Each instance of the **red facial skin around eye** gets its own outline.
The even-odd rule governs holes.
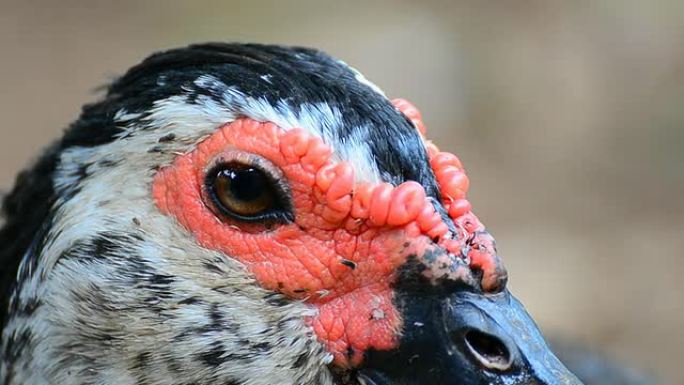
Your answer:
[[[387,350],[397,347],[402,323],[399,312],[392,303],[392,284],[398,270],[410,256],[423,255],[428,249],[439,247],[449,264],[460,254],[464,241],[443,237],[449,230],[418,183],[409,181],[400,185],[355,183],[354,171],[349,163],[330,161],[331,149],[319,139],[299,129],[284,130],[271,123],[262,123],[247,119],[240,119],[222,127],[190,153],[177,157],[171,165],[159,171],[153,182],[153,198],[161,211],[176,218],[180,224],[190,231],[201,246],[219,251],[245,264],[264,288],[280,292],[291,298],[304,299],[319,310],[309,321],[318,338],[333,355],[335,364],[345,367],[358,366],[366,349]],[[254,224],[246,232],[244,224],[225,218],[219,219],[203,196],[204,182],[208,169],[228,148],[258,155],[268,160],[282,171],[292,194],[294,222],[254,231]],[[451,160],[443,161],[447,165],[442,177],[444,195],[455,212],[459,213],[467,208],[472,232],[481,227],[467,205],[457,202],[464,197],[467,185],[462,178],[452,183],[458,165]],[[445,238],[437,245],[431,240]],[[454,201],[449,194],[459,195]]]

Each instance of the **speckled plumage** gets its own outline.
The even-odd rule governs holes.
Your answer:
[[[354,70],[316,51],[278,47],[212,44],[167,52],[152,57],[113,84],[103,100],[85,107],[82,115],[42,159],[20,177],[12,194],[5,200],[4,213],[8,221],[0,234],[4,243],[16,243],[2,251],[4,277],[18,276],[8,303],[3,334],[1,377],[6,384],[189,384],[332,384],[329,354],[323,350],[303,320],[313,310],[302,302],[289,300],[259,287],[239,263],[198,245],[173,219],[159,214],[150,197],[149,186],[153,174],[177,154],[187,152],[219,125],[241,116],[274,121],[286,128],[296,126],[314,130],[340,150],[338,156],[353,159],[369,178],[406,178],[397,171],[419,175],[425,166],[399,166],[395,158],[382,159],[374,145],[420,146],[420,139],[403,116]],[[380,125],[391,132],[393,140],[373,141]],[[363,114],[369,108],[376,108],[374,115]],[[22,259],[17,271],[10,266]]]

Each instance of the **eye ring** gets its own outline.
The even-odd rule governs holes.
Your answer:
[[[256,155],[237,151],[232,151],[217,158],[205,174],[205,192],[210,201],[212,207],[217,214],[235,221],[247,223],[291,223],[294,219],[289,189],[283,178],[282,172],[268,161]]]

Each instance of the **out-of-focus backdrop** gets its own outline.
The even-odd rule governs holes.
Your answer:
[[[28,163],[78,115],[80,105],[97,97],[95,90],[155,50],[208,40],[270,42],[318,47],[352,64],[393,97],[406,97],[422,109],[430,135],[441,147],[458,153],[468,169],[472,184],[470,196],[478,215],[493,232],[510,271],[512,288],[548,334],[578,341],[658,376],[666,384],[684,384],[681,360],[684,343],[684,123],[684,2],[678,0],[496,1],[142,1],[26,1],[13,3],[1,0],[0,9],[0,188],[9,189],[16,172]]]

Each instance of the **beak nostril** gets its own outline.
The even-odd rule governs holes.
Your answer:
[[[511,367],[512,363],[511,355],[509,350],[504,343],[498,338],[492,335],[476,330],[470,330],[465,333],[464,337],[467,347],[470,352],[478,362],[487,368],[499,371],[506,371]]]

